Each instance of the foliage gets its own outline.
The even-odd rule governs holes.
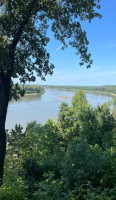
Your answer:
[[[83,91],[76,93],[72,100],[72,104],[70,107],[65,103],[61,104],[57,123],[52,119],[48,120],[44,125],[38,124],[35,121],[28,124],[25,132],[19,125],[14,128],[8,136],[7,149],[7,155],[5,165],[5,175],[3,187],[0,190],[0,196],[1,200],[46,200],[91,200],[115,200],[116,194],[116,117],[116,111],[115,106],[113,112],[110,108],[110,104],[104,104],[93,109],[88,103],[85,95]]]
[[[24,96],[24,94],[41,94],[45,92],[45,90],[42,86],[38,85],[32,85],[28,84],[30,85],[26,84],[27,85],[23,84],[24,85],[13,84],[13,83],[12,81],[12,86],[11,86],[12,88],[10,94],[10,99],[8,100],[12,100],[12,97],[16,100],[20,99],[21,96]]]
[[[10,82],[11,86],[11,94],[10,95],[16,98],[16,93],[23,95],[23,91],[20,91],[19,88],[15,87],[13,83],[14,78],[19,78],[21,83],[25,83],[26,81],[30,81],[34,82],[36,79],[36,74],[41,77],[42,80],[45,80],[45,76],[48,74],[52,75],[54,67],[54,65],[49,63],[50,58],[50,54],[46,51],[46,47],[50,39],[47,33],[49,26],[54,35],[55,39],[59,40],[62,45],[62,49],[66,48],[69,45],[76,49],[76,54],[80,54],[81,61],[79,65],[87,64],[87,67],[90,67],[92,63],[91,55],[88,51],[88,42],[85,29],[83,31],[80,21],[88,20],[90,23],[93,18],[97,17],[101,18],[101,15],[97,11],[100,7],[99,0],[93,0],[89,2],[81,1],[74,0],[69,2],[65,0],[60,1],[46,0],[22,0],[5,0],[1,0],[0,3],[0,72],[2,76],[6,78],[8,82],[12,79]],[[17,90],[13,93],[12,91],[14,88]]]
[[[89,92],[92,92],[96,93],[94,92],[105,94],[109,94],[113,95],[111,94],[115,95],[116,93],[116,85],[112,85],[100,86],[62,86],[48,85],[44,85],[45,88],[59,89],[62,90],[77,91],[81,90]]]
[[[45,92],[45,90],[42,86],[38,85],[29,85],[25,84],[27,85],[20,85],[20,88],[23,89],[24,87],[25,93],[26,94],[35,94],[35,93],[39,94]]]
[[[10,174],[7,174],[7,180],[5,176],[5,185],[3,185],[0,189],[0,199],[3,200],[24,200],[28,199],[26,197],[28,193],[27,192],[27,186],[26,186],[24,181],[23,180],[22,181],[20,177],[15,175],[13,172],[12,170]]]

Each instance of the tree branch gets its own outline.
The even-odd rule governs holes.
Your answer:
[[[23,20],[19,27],[14,36],[14,38],[11,45],[10,46],[9,51],[9,55],[11,62],[9,66],[9,69],[7,71],[7,77],[11,76],[14,66],[14,53],[17,45],[20,39],[22,33],[24,29],[24,28],[28,22],[30,17],[31,17],[30,13],[32,12],[34,5],[36,2],[36,0],[33,0],[30,4],[26,10],[27,12],[28,10],[27,16],[22,18],[24,19]]]

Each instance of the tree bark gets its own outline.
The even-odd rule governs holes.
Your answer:
[[[0,186],[2,185],[3,181],[3,169],[5,156],[6,150],[6,141],[5,124],[7,111],[9,96],[10,86],[8,87],[9,84],[8,84],[6,79],[5,76],[4,72],[0,72]]]
[[[3,169],[5,156],[6,150],[6,135],[5,130],[0,130],[0,186],[2,186],[3,182]]]

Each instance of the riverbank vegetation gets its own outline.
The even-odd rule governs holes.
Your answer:
[[[88,92],[100,93],[104,94],[108,94],[114,96],[116,96],[116,85],[100,86],[64,86],[48,85],[43,85],[44,88],[55,89],[64,90],[75,91],[79,90],[77,91],[82,90]]]
[[[24,86],[25,94],[40,94],[45,92],[45,90],[42,86],[38,85],[34,85],[26,84],[27,85],[22,86],[24,85],[20,85],[20,87],[22,90]]]
[[[111,111],[109,102],[102,105],[95,108],[88,104],[86,97],[83,91],[79,91],[72,99],[72,106],[69,107],[67,103],[63,102],[60,107],[58,117],[58,121],[56,122],[52,119],[48,120],[44,125],[38,124],[35,121],[28,124],[25,133],[21,127],[17,125],[16,126],[7,137],[7,151],[5,164],[4,181],[2,188],[0,188],[0,199],[3,200],[75,200],[116,200],[116,108],[114,104],[113,111]]]

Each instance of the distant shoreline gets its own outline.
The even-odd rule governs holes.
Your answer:
[[[27,96],[36,95],[40,95],[45,93],[43,92],[39,93],[34,93],[26,94],[23,96]]]
[[[106,95],[114,97],[116,97],[116,85],[102,86],[64,86],[48,85],[41,85],[43,86],[37,85],[25,85],[25,89],[28,91],[25,93],[25,96],[38,95],[40,95],[44,93],[45,91],[45,89],[55,89],[69,91],[75,92],[81,90],[83,90],[85,92],[99,94]],[[65,99],[65,97],[58,97],[61,99]],[[39,90],[41,92],[38,92],[38,88]]]
[[[94,87],[90,86],[62,86],[48,85],[44,85],[42,86],[46,89],[54,89],[63,90],[77,92],[75,91],[83,90],[84,92],[88,92],[98,94],[106,95],[114,97],[116,97],[116,86],[92,86]]]
[[[116,97],[116,94],[108,92],[95,91],[91,91],[83,90],[85,92],[99,94],[106,95],[114,97]],[[36,95],[40,95],[44,93],[44,92],[40,93],[36,93],[26,94],[23,96],[29,96]],[[70,97],[57,97],[60,99],[67,99]],[[72,91],[75,92],[80,90],[66,90],[68,91]],[[63,90],[65,90],[64,88]],[[60,89],[59,88],[59,90],[60,90]]]
[[[90,91],[84,90],[84,92],[87,92],[99,94],[112,96],[116,97],[116,94],[114,93],[107,92],[97,91]]]

